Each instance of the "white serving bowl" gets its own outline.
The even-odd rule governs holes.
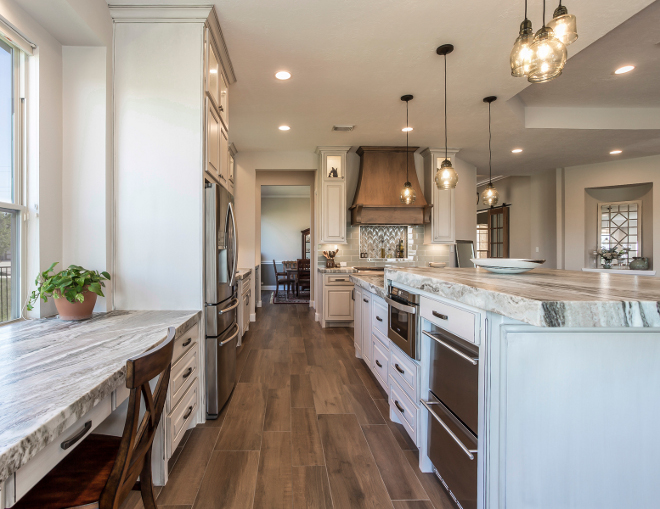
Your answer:
[[[507,258],[472,258],[471,260],[475,266],[482,267],[490,272],[502,274],[520,274],[534,269],[541,266],[546,260],[513,259]]]

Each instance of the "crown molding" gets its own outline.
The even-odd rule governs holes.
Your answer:
[[[318,146],[315,151],[317,154],[321,154],[323,152],[348,152],[353,147],[351,146]]]
[[[435,148],[427,147],[419,153],[424,157],[432,155],[439,154],[444,156],[445,152],[445,148]],[[454,157],[461,149],[455,148],[447,148],[446,151],[448,156]]]
[[[214,5],[209,12],[206,21],[206,26],[208,27],[211,41],[214,46],[227,80],[228,85],[235,83],[237,79],[235,73],[229,54],[227,46],[221,29],[219,19]]]
[[[112,19],[116,23],[128,22],[132,23],[141,22],[186,22],[205,23],[214,9],[213,5],[176,6],[174,5],[132,5],[110,4],[108,5]]]

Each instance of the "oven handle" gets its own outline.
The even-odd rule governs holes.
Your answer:
[[[445,430],[469,458],[470,460],[474,460],[474,454],[478,454],[478,450],[472,450],[467,448],[462,442],[451,430],[437,414],[431,407],[431,405],[440,405],[436,402],[427,402],[421,399],[420,401],[433,417]]]
[[[426,331],[422,331],[424,335],[425,335],[451,351],[465,360],[469,362],[473,365],[478,365],[478,358],[474,358],[467,355],[455,348],[449,344],[443,341],[435,335],[430,333]]]
[[[388,297],[385,297],[385,301],[392,307],[401,311],[406,312],[411,314],[415,314],[418,312],[417,311],[416,307],[402,304],[396,301],[395,301]]]

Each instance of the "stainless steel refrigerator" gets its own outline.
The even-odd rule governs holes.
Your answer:
[[[238,296],[236,279],[238,247],[236,224],[233,203],[233,196],[225,189],[219,185],[206,182],[205,187],[205,280],[206,360],[206,384],[207,418],[216,419],[227,401],[236,383],[236,352],[239,329],[237,318]]]

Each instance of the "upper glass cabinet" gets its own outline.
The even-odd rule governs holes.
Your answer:
[[[343,179],[345,170],[344,166],[345,156],[343,155],[329,155],[329,154],[325,156],[325,173],[324,175],[325,179]]]

